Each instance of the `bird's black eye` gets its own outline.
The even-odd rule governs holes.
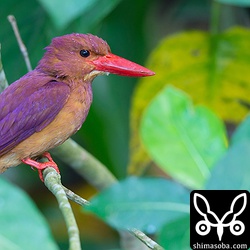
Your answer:
[[[90,53],[88,50],[81,50],[80,53],[81,56],[86,58],[87,57],[91,54]]]

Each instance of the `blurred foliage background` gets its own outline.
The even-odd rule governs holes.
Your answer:
[[[121,77],[113,75],[99,77],[93,81],[94,100],[88,117],[82,128],[73,138],[109,168],[118,179],[124,179],[128,172],[137,174],[145,171],[146,166],[156,164],[147,160],[138,144],[139,130],[140,105],[137,100],[142,103],[146,99],[146,105],[157,92],[167,83],[174,84],[190,94],[196,103],[202,102],[213,108],[221,105],[203,101],[205,87],[200,91],[198,85],[204,74],[196,76],[197,67],[193,67],[190,71],[183,71],[175,83],[172,76],[188,65],[192,64],[192,60],[186,60],[185,46],[191,46],[192,41],[200,43],[201,51],[209,51],[206,42],[208,33],[185,33],[164,43],[162,39],[170,35],[184,31],[193,30],[216,32],[225,30],[233,26],[241,26],[246,27],[250,26],[249,9],[245,7],[244,1],[238,1],[238,6],[225,4],[221,4],[219,8],[220,17],[216,22],[216,13],[211,14],[212,10],[216,12],[217,2],[210,0],[111,0],[68,0],[64,1],[54,0],[0,0],[0,41],[2,49],[2,60],[7,78],[10,84],[27,72],[22,56],[19,51],[15,37],[7,18],[9,14],[15,15],[24,42],[28,50],[33,69],[44,53],[43,48],[48,45],[53,37],[73,32],[88,33],[96,34],[106,40],[111,48],[112,52],[143,65],[147,64],[149,68],[156,71],[156,77],[141,80],[138,85],[138,79]],[[56,207],[56,203],[33,172],[27,167],[19,167],[8,171],[3,175],[24,188],[31,195],[50,223],[53,233],[62,248],[67,245],[66,234],[62,220]],[[78,207],[74,207],[76,213],[79,218],[79,226],[84,241],[91,246],[85,249],[105,249],[117,241],[116,233],[96,219],[82,214]],[[94,194],[95,190],[82,181],[74,171],[66,166],[60,167],[64,184],[86,198]],[[230,135],[232,129],[242,120],[249,110],[249,100],[243,98],[244,105],[243,110],[237,119],[229,119],[228,112],[215,110],[218,115],[227,122],[227,131]],[[168,59],[173,57],[175,61],[179,61],[183,68],[171,68],[169,75],[164,59],[166,57],[163,51],[169,49]],[[227,36],[231,37],[238,32],[240,37],[239,41],[249,41],[249,32],[235,30],[225,34],[221,44],[228,43]],[[207,69],[207,65],[214,66],[210,59],[204,56],[199,63],[206,74],[210,73],[214,68]],[[238,43],[233,41],[226,49],[233,46],[243,49],[239,53],[247,53],[248,43]],[[191,89],[183,87],[183,79],[188,79],[194,80],[194,85]],[[221,79],[222,75],[216,69],[213,73],[214,80]],[[248,67],[250,58],[246,57],[242,67]],[[156,175],[162,175],[161,170],[150,169]],[[249,88],[244,88],[242,92],[249,96]],[[227,143],[225,142],[219,152],[224,152]],[[178,42],[188,40],[181,45],[174,47]],[[192,92],[198,88],[197,95],[192,96]],[[245,73],[243,73],[239,83],[244,80]],[[224,62],[224,50],[220,63]],[[232,75],[226,75],[226,79],[231,79]],[[136,91],[132,101],[132,95],[137,85]],[[136,95],[142,96],[136,100]],[[61,159],[55,159],[60,164]],[[152,53],[156,46],[158,49]],[[232,67],[238,65],[238,61]],[[194,51],[195,55],[200,52]],[[150,59],[146,60],[151,53]],[[130,132],[132,135],[130,143]],[[162,64],[165,68],[161,69]]]

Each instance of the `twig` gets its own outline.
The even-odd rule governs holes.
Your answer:
[[[119,230],[120,240],[120,245],[122,250],[147,250],[149,249],[147,245],[146,245],[135,237],[134,235],[127,231],[123,230]]]
[[[131,233],[132,234],[136,237],[146,245],[148,246],[148,248],[155,250],[163,250],[165,249],[161,247],[161,246],[151,239],[146,235],[142,232],[134,228],[129,230]]]
[[[55,170],[54,168],[47,168],[43,171],[44,183],[49,190],[51,191],[58,201],[59,207],[62,213],[67,227],[69,239],[69,250],[81,250],[80,240],[78,227],[71,207],[66,194],[64,190],[64,188],[61,183],[60,176]]]
[[[58,147],[51,150],[52,154],[61,159],[65,163],[70,166],[84,178],[95,187],[100,190],[104,189],[113,184],[118,180],[111,174],[106,166],[105,166],[92,155],[74,141],[72,139],[68,139],[65,143]],[[156,243],[147,236],[142,232],[136,229],[129,230],[136,238],[132,237],[128,232],[124,231],[119,231],[120,236],[122,245],[124,246],[129,244],[131,246],[136,246],[134,249],[142,249],[142,245],[138,248],[138,241],[133,241],[137,238],[142,242],[152,249],[157,250],[163,250],[163,248]],[[126,246],[126,249],[132,249],[132,248]]]
[[[4,72],[2,63],[1,58],[1,43],[0,46],[0,93],[6,88],[8,87],[8,83]]]
[[[19,31],[16,21],[15,17],[13,15],[9,15],[8,18],[9,22],[10,22],[12,27],[18,43],[20,49],[25,61],[28,71],[31,71],[32,69],[30,61],[26,47],[23,42],[21,37]]]
[[[67,198],[73,201],[82,206],[89,205],[90,203],[90,202],[84,199],[70,190],[64,186],[63,187],[63,188],[67,196]]]

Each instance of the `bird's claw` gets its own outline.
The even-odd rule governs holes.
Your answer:
[[[26,164],[32,166],[30,167],[38,169],[39,177],[43,183],[44,181],[43,174],[43,170],[49,167],[51,167],[55,169],[58,173],[60,173],[59,169],[57,165],[53,160],[51,156],[48,152],[46,152],[42,154],[42,157],[44,157],[48,159],[48,161],[46,162],[39,162],[28,157],[29,158],[22,159],[22,162]]]

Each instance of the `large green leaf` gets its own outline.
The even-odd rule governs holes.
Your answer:
[[[91,200],[91,205],[85,208],[94,213],[113,227],[121,229],[135,228],[152,233],[153,233],[164,224],[182,216],[186,213],[189,213],[189,192],[181,186],[165,179],[157,178],[138,178],[132,177],[114,185],[100,193]]]
[[[226,137],[224,125],[211,111],[204,107],[198,106],[194,108],[189,98],[181,91],[171,87],[167,87],[161,93],[156,96],[146,110],[141,123],[141,134],[143,143],[147,151],[153,160],[169,175],[191,188],[202,188],[205,181],[210,175],[210,170],[214,164],[222,155],[226,149]]]
[[[4,180],[3,178],[0,178],[0,245],[0,249],[5,250],[45,250],[59,250],[51,236],[48,226],[39,211],[35,206],[33,202],[29,199],[25,193],[18,188]]]
[[[155,95],[169,83],[187,92],[192,98],[195,104],[203,104],[215,111],[218,116],[224,120],[233,123],[238,123],[243,119],[249,110],[247,105],[250,101],[250,52],[249,48],[250,32],[248,29],[238,28],[234,28],[212,38],[209,33],[197,31],[192,31],[180,33],[166,38],[160,43],[149,58],[147,66],[152,70],[156,72],[156,76],[149,78],[143,78],[138,85],[133,98],[131,113],[131,150],[130,173],[139,173],[141,169],[150,164],[150,160],[143,149],[138,136],[141,119],[144,110]]]
[[[169,250],[174,250],[178,249],[185,250],[190,250],[190,216],[186,216],[182,218],[179,218],[165,225],[161,230],[158,237],[158,243],[166,249]]]
[[[98,22],[108,14],[121,0],[108,0],[110,1],[102,0],[64,0],[62,5],[62,1],[58,0],[39,0],[46,10],[50,16],[55,25],[60,29],[64,28],[71,22],[75,19],[79,17],[84,18],[85,22],[81,22],[85,24],[83,28],[86,32],[89,28],[94,26],[92,25]]]

